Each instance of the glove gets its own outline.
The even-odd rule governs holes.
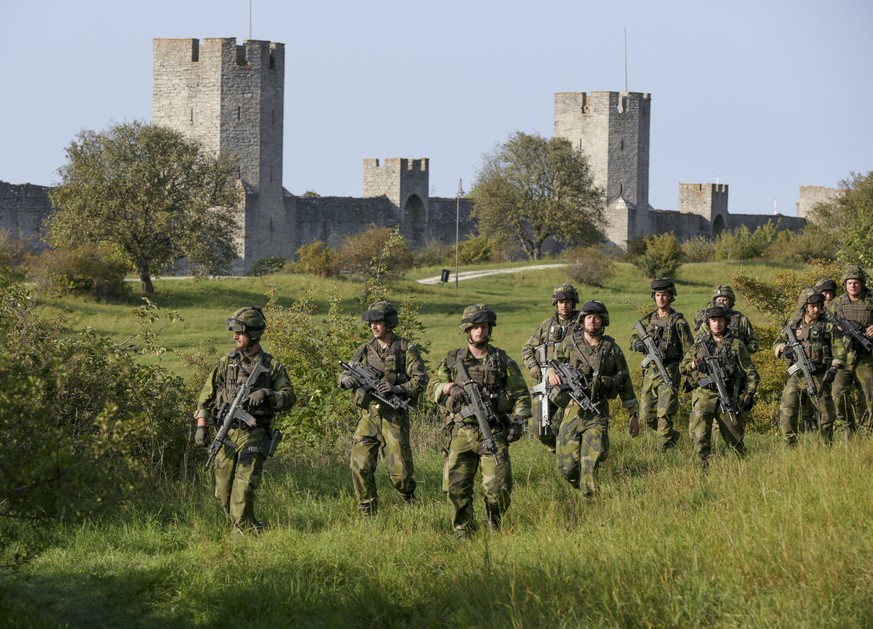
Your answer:
[[[828,384],[833,382],[839,368],[838,366],[831,366],[824,375],[823,380],[823,384]]]
[[[194,439],[195,445],[202,447],[208,447],[209,443],[208,426],[197,426]]]
[[[514,419],[512,423],[505,429],[505,436],[508,442],[512,443],[519,440],[523,436],[525,429],[525,420],[519,417]]]
[[[635,340],[632,348],[636,351],[640,353],[646,353],[647,349],[645,344],[643,340],[639,339]]]
[[[705,361],[701,358],[697,358],[693,361],[692,366],[694,370],[702,370],[702,367]]]
[[[359,384],[355,378],[348,375],[346,375],[341,378],[340,384],[341,388],[348,389],[355,389],[359,387]]]
[[[530,374],[532,378],[536,381],[539,381],[541,378],[541,374],[540,367],[535,365],[536,366],[531,367],[530,370]]]
[[[462,404],[466,404],[470,402],[469,401],[463,387],[458,385],[454,385],[449,392],[450,397],[455,401]]]
[[[785,346],[783,350],[782,355],[787,361],[793,362],[796,356],[794,350],[790,346]]]
[[[399,395],[404,393],[404,389],[398,386],[392,385],[386,382],[379,382],[377,386],[377,390],[380,394],[384,395],[389,394]]]
[[[640,429],[638,414],[637,412],[632,412],[629,417],[629,423],[628,427],[630,436],[634,438],[638,436]]]
[[[258,407],[262,405],[266,399],[272,395],[272,390],[267,388],[262,388],[253,392],[247,397],[246,401],[250,407]]]
[[[743,400],[742,407],[743,411],[750,411],[754,405],[754,393],[746,393]]]

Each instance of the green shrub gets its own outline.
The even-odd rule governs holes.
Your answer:
[[[682,262],[682,250],[674,233],[670,232],[645,238],[646,249],[644,253],[636,257],[633,262],[644,274],[647,278],[652,279],[659,277],[674,277]]]
[[[615,273],[614,261],[598,248],[592,246],[572,249],[565,251],[562,257],[569,264],[568,275],[576,284],[591,286],[600,286]]]
[[[495,244],[492,240],[484,236],[476,236],[461,242],[459,248],[459,263],[467,265],[487,263],[493,261]]]
[[[108,247],[85,244],[74,248],[61,248],[49,249],[31,258],[28,265],[31,276],[40,290],[56,295],[68,294],[87,297],[95,300],[125,298],[130,292],[130,287],[124,280],[128,270],[123,260]]]
[[[414,255],[414,266],[417,268],[433,266],[447,265],[453,263],[455,258],[455,244],[444,244],[438,241],[431,241]]]
[[[301,246],[296,250],[297,262],[288,265],[295,272],[305,273],[321,277],[336,277],[339,273],[339,261],[337,251],[321,240],[317,240]]]
[[[683,242],[681,245],[684,261],[689,262],[708,262],[715,259],[715,244],[712,239],[704,236],[697,236]]]
[[[402,236],[397,228],[380,227],[372,227],[366,231],[347,237],[343,242],[339,250],[339,267],[354,278],[370,281],[383,282],[397,278],[412,266],[413,258]]]
[[[260,258],[253,263],[247,275],[252,276],[265,276],[281,272],[288,260],[281,256],[268,256],[270,257]]]
[[[776,261],[786,261],[806,263],[822,259],[832,259],[836,257],[839,249],[839,243],[833,234],[825,231],[813,224],[808,224],[799,234],[789,230],[783,230],[779,232],[767,252],[767,258]]]
[[[752,233],[745,224],[735,229],[722,232],[715,241],[715,256],[717,260],[728,261],[754,260],[766,257],[767,251],[776,238],[778,223],[768,221],[765,225],[758,227]]]

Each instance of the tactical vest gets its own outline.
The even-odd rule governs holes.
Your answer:
[[[705,342],[709,343],[712,353],[723,369],[728,390],[732,393],[734,398],[738,397],[738,392],[743,390],[746,377],[744,372],[739,366],[731,350],[735,338],[732,333],[727,333],[720,345],[716,346],[715,342],[711,341],[709,333],[699,338],[694,342],[694,356],[704,362],[704,355],[701,344]],[[706,377],[708,373],[705,366],[701,370],[694,370],[686,379],[692,386],[697,386],[700,380]],[[715,385],[711,384],[708,388],[715,390]]]
[[[600,342],[597,346],[589,345],[584,339],[584,331],[580,330],[573,335],[571,348],[568,362],[570,366],[583,374],[591,383],[589,391],[592,401],[596,402],[604,397],[608,398],[615,397],[622,386],[624,375],[620,370],[614,354],[615,339],[607,335],[602,336]],[[602,390],[603,378],[607,378],[609,383],[608,390]]]
[[[873,322],[873,316],[870,311],[873,307],[869,299],[864,298],[854,303],[850,302],[847,295],[842,295],[839,305],[839,313],[845,318],[856,322],[860,324],[865,328]]]
[[[463,386],[463,380],[457,368],[457,362],[462,361],[471,380],[478,386],[483,399],[491,404],[493,409],[497,415],[504,416],[514,409],[515,401],[513,394],[508,391],[506,382],[509,363],[509,358],[504,350],[496,348],[490,348],[484,363],[479,359],[465,360],[468,348],[464,347],[448,352],[445,361],[451,372],[452,381]]]
[[[800,343],[806,356],[814,366],[816,372],[825,370],[831,365],[831,333],[823,319],[819,318],[808,325],[803,325],[795,329],[795,336]]]
[[[395,385],[400,385],[408,381],[408,376],[406,372],[406,355],[409,345],[407,340],[396,336],[390,345],[380,352],[377,341],[366,343],[362,358],[369,365],[385,374],[385,381]]]
[[[246,382],[254,366],[255,362],[244,364],[236,352],[231,352],[228,356],[228,364],[225,372],[223,385],[219,390],[216,397],[216,402],[218,409],[223,404],[232,402],[240,386]],[[271,368],[273,360],[273,356],[262,351],[256,359],[264,365],[267,371],[260,374],[251,388],[252,392],[261,388],[271,388],[272,382]],[[268,404],[263,404],[258,407],[245,409],[252,415],[259,419],[259,423],[273,415],[273,411]]]
[[[655,343],[662,351],[667,361],[679,361],[683,356],[681,341],[677,328],[679,320],[684,318],[683,314],[678,312],[673,312],[665,319],[657,319],[655,310],[648,315],[648,325],[646,326],[648,333],[652,336]]]

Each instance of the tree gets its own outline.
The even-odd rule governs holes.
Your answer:
[[[58,170],[63,182],[49,194],[55,208],[48,222],[48,242],[56,247],[81,243],[110,244],[119,251],[130,268],[139,274],[142,291],[148,294],[155,292],[150,275],[166,269],[179,258],[188,257],[212,274],[226,268],[235,257],[234,238],[239,229],[237,214],[241,191],[230,179],[236,168],[236,159],[227,156],[209,157],[197,143],[168,128],[136,122],[111,126],[105,133],[83,130],[66,150],[68,162]]]
[[[869,237],[873,230],[873,170],[865,175],[851,172],[849,178],[840,182],[840,189],[842,193],[831,202],[816,205],[813,211],[814,222],[819,227],[836,235],[840,244],[838,256],[842,262],[850,262],[859,263],[866,267],[873,267],[873,240]]]
[[[563,138],[546,139],[541,136],[516,132],[503,144],[484,156],[484,162],[470,194],[474,202],[473,216],[478,220],[480,234],[497,239],[508,239],[518,242],[530,259],[541,259],[543,242],[550,237],[562,244],[589,245],[602,239],[605,224],[603,191],[595,187],[587,158]]]

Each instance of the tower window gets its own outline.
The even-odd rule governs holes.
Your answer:
[[[193,108],[191,108],[190,113],[190,123],[193,124],[194,122]]]
[[[624,142],[623,138],[620,142],[620,150],[623,151],[624,149]]]
[[[241,107],[239,106],[238,105],[237,118],[238,121],[241,120]]]

